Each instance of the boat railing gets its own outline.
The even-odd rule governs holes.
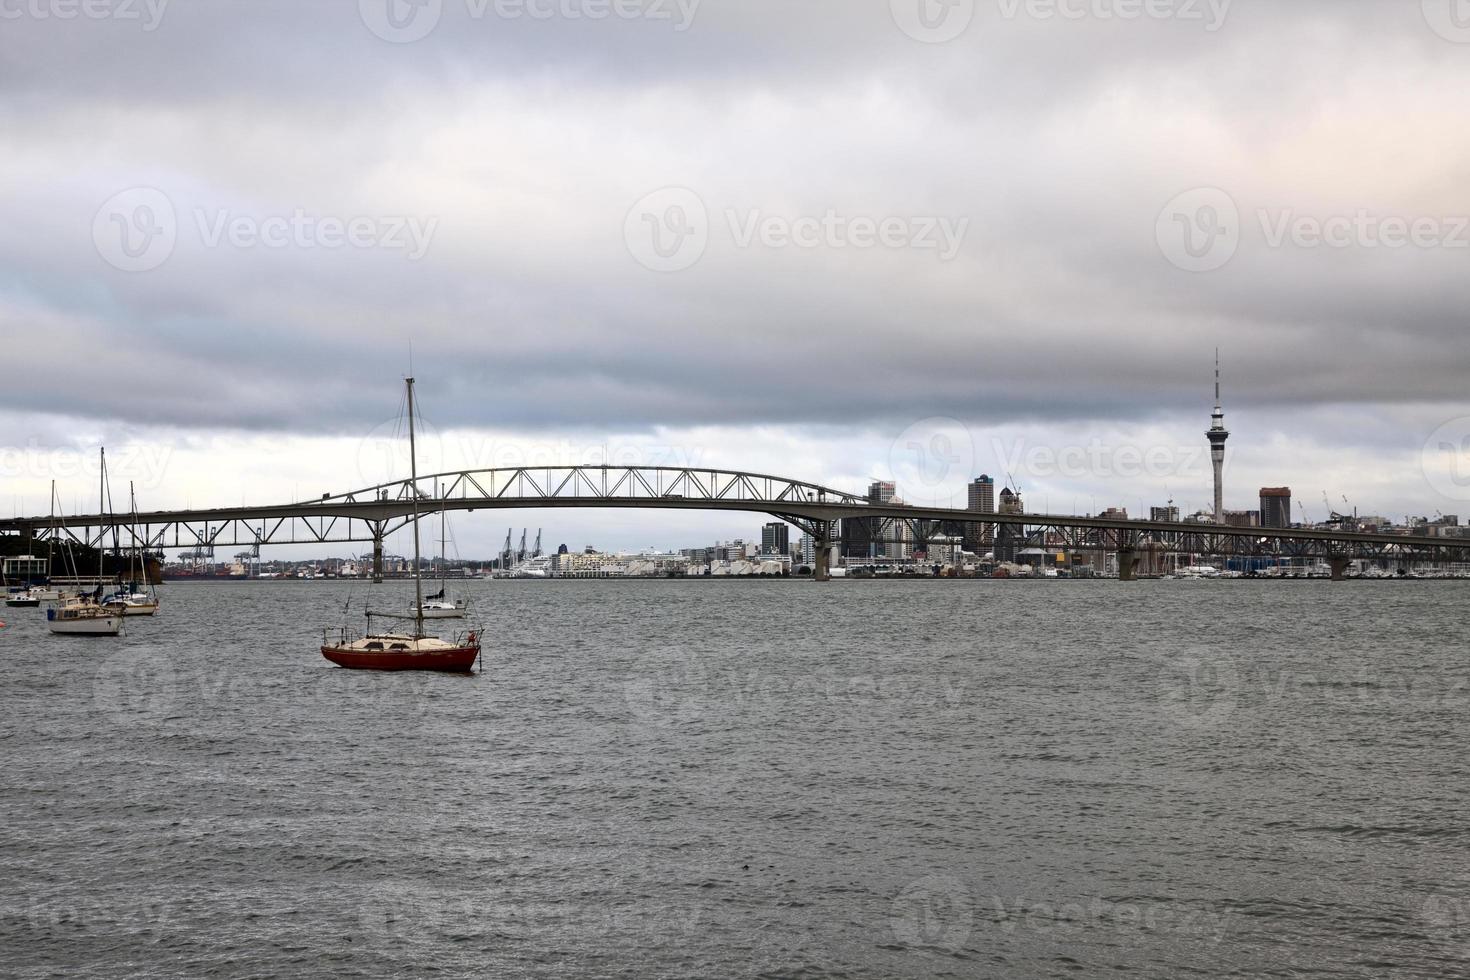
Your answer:
[[[338,627],[323,627],[323,646],[345,646],[363,638],[361,631],[343,626]]]

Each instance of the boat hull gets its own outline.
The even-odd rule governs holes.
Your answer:
[[[104,607],[121,616],[151,616],[157,613],[159,607],[157,603],[132,603],[114,602],[112,603],[104,603]]]
[[[59,635],[90,636],[118,636],[121,632],[122,617],[115,615],[105,615],[70,617],[58,616],[56,610],[48,610],[48,628],[51,633]]]
[[[40,599],[31,597],[23,597],[19,598],[7,598],[4,604],[8,607],[38,607],[40,604]]]
[[[478,645],[419,652],[411,651],[366,651],[359,649],[323,645],[320,652],[326,659],[343,668],[391,671],[428,671],[470,673],[481,651]]]

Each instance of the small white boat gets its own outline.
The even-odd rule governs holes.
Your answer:
[[[8,607],[34,607],[39,606],[41,599],[28,590],[7,593],[4,604]]]
[[[124,616],[151,616],[157,613],[159,606],[158,599],[147,593],[137,592],[125,593],[119,592],[104,598],[101,603],[103,607]]]
[[[99,604],[102,591],[99,586],[94,593],[84,596],[71,596],[47,608],[47,625],[51,633],[63,635],[116,636],[121,635],[123,616]],[[99,511],[105,511],[107,500],[106,487],[107,471],[104,448],[100,453]],[[98,577],[102,578],[103,570],[104,552],[99,539],[98,554]]]
[[[47,608],[47,625],[51,633],[64,635],[118,636],[121,632],[123,616],[87,599],[71,599],[59,605]]]
[[[462,618],[467,608],[467,601],[463,599],[452,601],[441,599],[430,599],[423,602],[421,609],[423,618],[428,619]]]
[[[436,593],[422,598],[417,610],[411,605],[409,610],[417,612],[423,619],[446,619],[463,618],[467,608],[467,600],[463,599],[451,600],[447,598],[447,524],[445,513],[441,508],[441,569],[440,590]],[[436,484],[435,497],[439,497],[440,491]]]

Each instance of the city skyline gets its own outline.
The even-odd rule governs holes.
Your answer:
[[[962,480],[964,463],[981,470],[976,433],[952,419],[928,419],[907,427],[890,445],[885,480],[870,476],[854,488],[833,482],[834,489],[868,494],[875,483],[893,486],[886,493],[909,502],[961,507],[969,505],[975,480],[993,471],[1004,473],[995,486],[1025,491],[1030,513],[1085,514],[1117,509],[1144,516],[1169,501],[1184,514],[1213,512],[1210,486],[1198,486],[1200,478],[1211,479],[1210,440],[1195,446],[1131,442],[1108,444],[1098,437],[1060,445],[1024,439],[1007,445],[992,437],[992,465],[984,473]],[[554,509],[520,511],[516,516],[534,526],[565,527],[569,543],[605,541],[607,552],[676,551],[698,541],[750,539],[752,530],[730,514],[675,512],[650,515],[604,510],[581,514]],[[579,445],[568,440],[521,449],[431,428],[420,436],[420,473],[490,454],[511,465],[552,464],[569,459],[632,459],[631,465],[699,466],[713,455],[700,447],[601,442]],[[21,453],[7,448],[10,469],[30,463],[38,472],[53,471],[64,478],[58,488],[64,512],[94,512],[95,460],[74,451],[60,455]],[[363,484],[406,477],[407,438],[396,421],[383,423],[351,447],[352,463]],[[1269,478],[1303,470],[1257,455],[1251,470],[1231,464],[1244,444],[1237,438],[1227,453],[1224,488],[1226,514],[1255,511],[1260,489],[1283,481]],[[1331,485],[1318,492],[1297,491],[1301,508],[1292,520],[1325,520],[1334,508],[1324,505],[1317,515],[1317,497],[1399,521],[1460,510],[1453,499],[1433,494],[1423,497],[1429,509],[1382,506],[1374,495],[1361,496],[1362,507]],[[170,488],[167,481],[184,465],[176,449],[135,445],[108,455],[114,485],[140,476],[144,491]],[[494,556],[495,522],[457,514],[453,543],[464,542],[464,555]],[[1421,447],[1408,474],[1408,487],[1424,479],[1425,449]],[[313,558],[305,546],[279,545],[283,560]],[[243,500],[253,504],[315,498],[304,488],[287,498]],[[1218,360],[1215,367],[1215,412],[1221,411]],[[230,506],[227,498],[201,502],[206,506]],[[145,498],[142,509],[163,509]],[[1249,407],[1231,410],[1233,415],[1250,414]],[[11,508],[18,511],[22,495],[16,495]],[[70,508],[65,481],[71,481]],[[1312,467],[1321,483],[1322,467]]]

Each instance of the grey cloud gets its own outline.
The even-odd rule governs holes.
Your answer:
[[[0,321],[12,362],[0,407],[179,427],[349,432],[378,418],[363,402],[405,372],[410,344],[440,424],[588,430],[680,424],[848,425],[946,415],[987,423],[1160,418],[1198,409],[1215,345],[1226,348],[1231,397],[1268,413],[1297,406],[1464,401],[1465,251],[1267,248],[1254,225],[1256,208],[1470,215],[1470,201],[1448,175],[1463,172],[1467,148],[1451,127],[1403,147],[1385,105],[1446,114],[1470,72],[1470,48],[1435,36],[1414,4],[1236,2],[1213,34],[1189,23],[1008,19],[1000,3],[980,3],[974,24],[954,42],[929,46],[902,34],[884,3],[763,4],[705,0],[686,33],[655,23],[474,19],[451,0],[437,28],[420,42],[393,45],[372,35],[353,4],[172,4],[155,32],[124,23],[17,20],[0,24],[5,226],[0,227]],[[795,217],[832,208],[850,215],[963,215],[970,230],[955,261],[899,250],[737,248],[725,224],[725,210]],[[302,209],[316,216],[437,219],[437,234],[419,261],[390,250],[210,247],[197,228],[199,210],[260,220]],[[705,256],[689,270],[660,274],[640,267],[622,236],[624,215],[641,195],[666,184],[695,188],[714,226]],[[1184,273],[1161,256],[1154,222],[1176,192],[1220,185],[1238,202],[1246,227],[1236,257],[1214,273]],[[135,185],[161,188],[177,210],[179,242],[166,263],[147,272],[119,272],[98,256],[92,219],[108,196]],[[68,362],[45,355],[55,341],[105,354]]]

